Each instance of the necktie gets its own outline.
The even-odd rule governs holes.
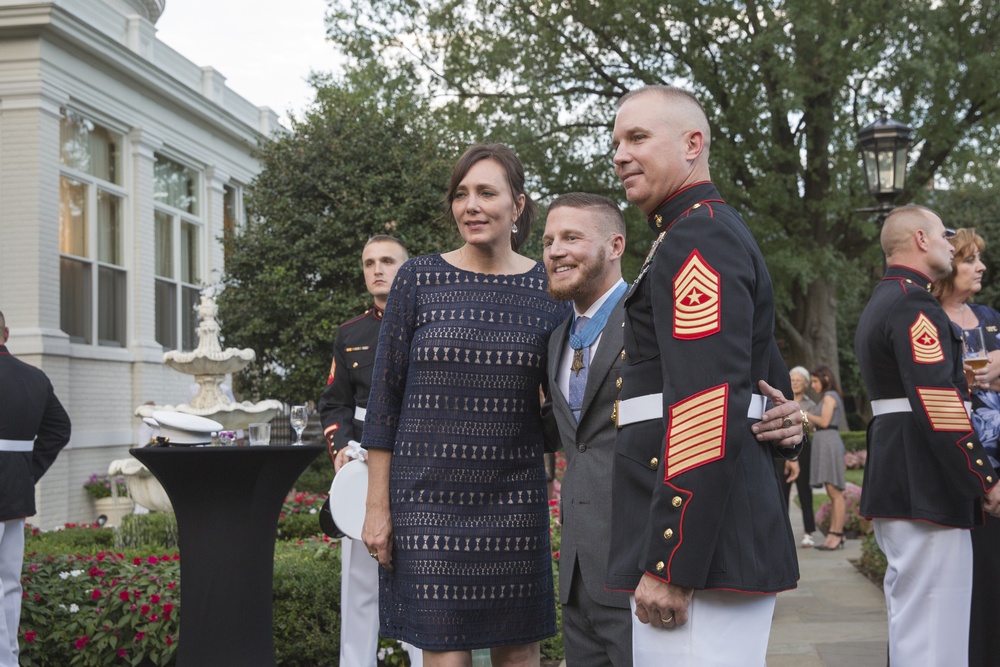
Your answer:
[[[590,351],[589,346],[574,351],[569,380],[569,404],[576,420],[579,421],[582,404],[588,376]],[[581,315],[574,323],[573,333],[578,333],[590,318]]]

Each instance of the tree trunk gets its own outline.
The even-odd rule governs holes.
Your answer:
[[[837,325],[837,298],[835,281],[825,278],[818,278],[809,286],[806,297],[797,297],[795,307],[789,317],[779,317],[776,323],[778,338],[786,344],[782,346],[785,354],[785,361],[789,366],[802,365],[811,370],[821,364],[829,366],[839,380],[839,367]]]

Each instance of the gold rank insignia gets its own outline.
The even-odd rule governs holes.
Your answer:
[[[944,361],[944,356],[940,341],[939,331],[925,314],[921,312],[910,328],[911,343],[914,361],[921,364],[932,364]]]
[[[670,425],[667,436],[665,471],[665,480],[694,468],[724,457],[728,384],[723,384],[694,395],[670,407]]]
[[[923,387],[916,387],[919,397],[932,427],[936,431],[946,431],[969,432],[973,430],[963,402],[957,390],[953,388],[947,389]]]
[[[679,339],[696,339],[706,337],[718,332],[721,327],[721,288],[719,274],[710,267],[697,250],[693,250],[673,281],[674,297],[674,319],[673,336]]]

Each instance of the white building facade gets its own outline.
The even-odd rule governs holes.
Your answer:
[[[0,305],[11,331],[10,353],[46,371],[73,422],[73,438],[36,490],[38,513],[28,521],[43,528],[95,519],[82,485],[92,473],[106,472],[109,461],[124,457],[135,439],[135,407],[144,403],[175,404],[187,402],[190,379],[162,365],[164,351],[195,348],[195,307],[200,288],[217,283],[225,265],[221,236],[243,224],[243,192],[260,168],[251,153],[260,140],[279,130],[277,115],[267,107],[256,107],[226,87],[224,77],[210,67],[199,67],[155,38],[155,25],[167,0],[0,0]]]

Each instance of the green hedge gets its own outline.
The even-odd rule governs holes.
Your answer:
[[[331,543],[320,537],[300,542],[277,542],[275,548],[273,584],[273,624],[276,661],[283,667],[325,667],[333,664],[340,652],[340,575],[341,571],[339,543]]]
[[[849,452],[864,451],[866,448],[866,431],[860,430],[862,431],[851,431],[841,432],[841,436],[845,447],[845,451]]]

